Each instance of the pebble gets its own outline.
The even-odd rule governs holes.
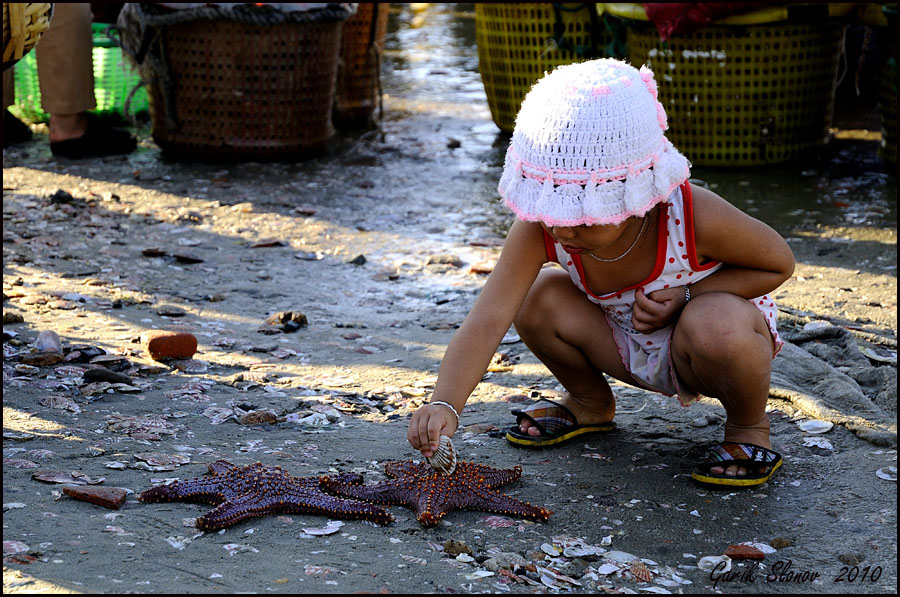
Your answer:
[[[3,311],[3,325],[15,323],[20,323],[24,322],[24,318],[22,315],[15,313],[10,313]]]
[[[189,359],[197,352],[197,338],[190,333],[161,330],[148,330],[141,335],[141,343],[144,349],[148,352],[152,359],[159,361],[165,359]]]
[[[471,549],[464,542],[453,539],[448,539],[443,544],[443,549],[446,554],[455,557],[462,553],[468,554],[472,553]]]
[[[428,257],[425,265],[442,264],[451,265],[455,267],[461,267],[463,263],[462,259],[458,256],[453,254],[436,254]]]
[[[792,542],[788,539],[783,537],[775,537],[771,542],[772,547],[780,549],[791,546]]]
[[[84,371],[82,375],[85,382],[103,382],[116,383],[131,384],[132,380],[130,376],[116,372],[101,366]]]

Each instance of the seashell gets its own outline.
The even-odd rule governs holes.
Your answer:
[[[643,563],[639,561],[636,561],[631,564],[629,571],[639,582],[650,582],[652,579],[652,574],[648,567]]]
[[[702,570],[706,572],[716,571],[718,573],[723,573],[731,570],[731,558],[725,555],[721,555],[717,556],[706,556],[699,559],[697,566]]]
[[[175,360],[170,363],[174,368],[185,373],[206,373],[208,370],[208,364],[203,361],[192,359],[186,359],[182,360]]]
[[[884,468],[878,469],[875,474],[878,477],[885,480],[897,482],[897,470],[896,466],[889,466]]]
[[[452,474],[456,467],[457,461],[456,452],[450,437],[441,435],[440,440],[439,447],[432,457],[426,459],[433,468],[440,473],[446,475]]]
[[[812,434],[817,434],[824,433],[832,429],[834,424],[832,422],[819,420],[805,420],[797,423],[798,427],[804,432]]]
[[[59,336],[56,332],[48,330],[40,332],[34,344],[34,347],[37,351],[44,352],[62,353],[61,341]]]
[[[63,409],[68,410],[77,414],[81,412],[81,408],[70,398],[59,395],[49,395],[38,398],[37,402],[41,405],[50,408]]]

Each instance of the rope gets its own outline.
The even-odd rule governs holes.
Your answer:
[[[215,20],[224,19],[250,25],[268,26],[289,23],[304,23],[328,20],[345,20],[356,12],[357,4],[329,4],[324,8],[305,11],[282,11],[276,7],[266,4],[235,4],[229,7],[207,6],[169,12],[153,4],[145,3],[136,3],[141,24],[145,26],[159,27],[187,22],[200,19]]]

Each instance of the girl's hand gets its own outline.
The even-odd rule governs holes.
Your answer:
[[[679,286],[653,291],[648,296],[644,294],[643,288],[636,289],[635,300],[633,305],[632,322],[634,329],[642,333],[650,333],[669,325],[679,314],[685,303],[684,287]]]
[[[408,432],[408,440],[414,449],[419,450],[425,458],[431,457],[438,446],[441,434],[452,437],[456,430],[458,422],[455,416],[443,405],[425,404],[415,411],[409,425]]]

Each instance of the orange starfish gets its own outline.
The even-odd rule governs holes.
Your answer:
[[[538,520],[546,520],[552,512],[493,490],[520,478],[522,470],[518,465],[511,469],[499,469],[470,462],[459,462],[451,475],[445,475],[436,471],[427,462],[403,461],[385,462],[384,469],[389,476],[397,479],[370,485],[349,484],[327,476],[322,478],[322,487],[327,491],[343,496],[384,504],[400,504],[413,508],[419,521],[426,526],[435,525],[448,511],[461,509],[478,510],[523,517]]]

